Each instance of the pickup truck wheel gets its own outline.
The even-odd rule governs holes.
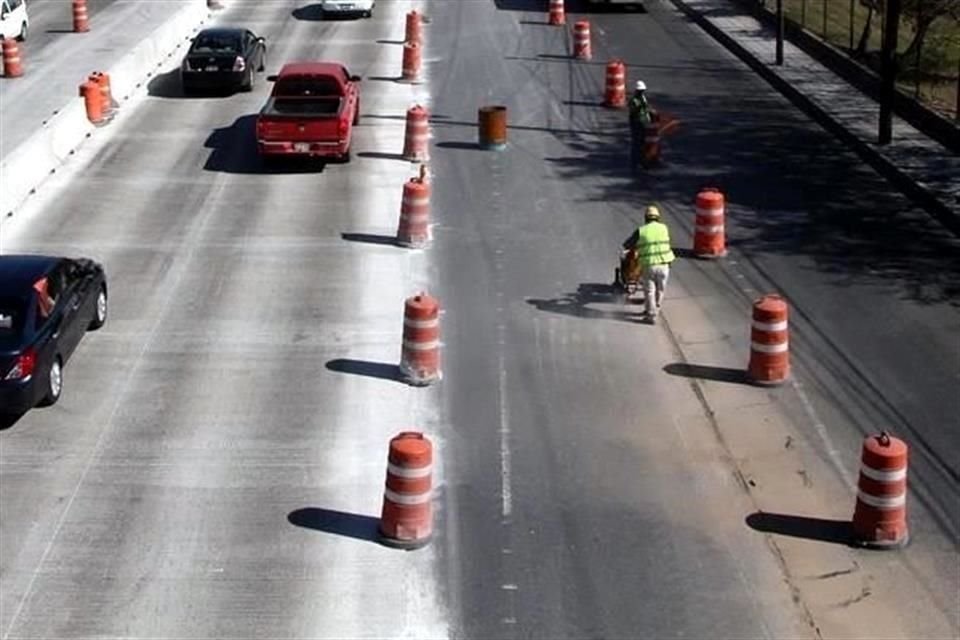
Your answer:
[[[342,154],[339,158],[340,163],[345,164],[350,163],[352,159],[352,150],[348,149],[345,153]]]

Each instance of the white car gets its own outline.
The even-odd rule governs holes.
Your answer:
[[[372,16],[375,5],[375,0],[322,0],[321,7],[324,16],[331,15],[349,15],[358,14],[368,18]]]
[[[15,38],[23,42],[27,36],[29,22],[25,0],[0,0],[0,33],[1,38]]]

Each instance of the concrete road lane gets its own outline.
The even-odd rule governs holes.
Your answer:
[[[434,390],[409,388],[393,379],[399,357],[403,298],[426,285],[424,254],[343,239],[344,232],[392,233],[399,213],[400,188],[411,167],[392,158],[402,143],[402,122],[362,121],[355,141],[357,156],[352,164],[265,171],[257,159],[250,119],[266,98],[266,82],[250,95],[181,99],[170,74],[158,77],[143,100],[113,123],[109,141],[92,140],[72,165],[73,176],[59,175],[10,229],[6,251],[43,251],[94,256],[105,264],[111,281],[111,317],[104,330],[87,336],[66,369],[65,392],[58,406],[29,413],[4,431],[0,465],[0,590],[3,637],[444,637],[448,633],[442,593],[435,588],[436,554],[429,548],[412,554],[375,545],[389,437],[411,426],[429,432],[442,452],[446,435],[436,420]],[[376,42],[397,40],[410,2],[382,2],[374,20],[323,23],[285,3],[234,2],[220,21],[251,26],[270,38],[269,73],[288,59],[341,59],[365,77],[364,109],[392,113],[423,97],[423,88],[375,80],[399,73],[400,49]],[[444,466],[439,464],[434,479],[442,487]]]
[[[958,633],[955,536],[944,507],[956,503],[957,481],[947,462],[955,445],[955,402],[944,387],[957,378],[955,273],[942,262],[958,244],[665,3],[648,2],[648,13],[593,13],[594,61],[572,63],[569,31],[547,26],[540,2],[498,0],[494,3],[433,4],[429,58],[434,110],[437,234],[435,266],[448,312],[444,417],[455,431],[457,483],[449,493],[451,557],[461,558],[450,587],[459,586],[462,626],[469,637],[800,637],[804,636],[949,637]],[[677,262],[662,326],[654,328],[638,323],[639,308],[614,303],[609,288],[619,243],[640,219],[642,205],[655,200],[667,210],[678,247],[690,247],[694,195],[707,183],[730,191],[730,259],[719,263]],[[852,551],[843,546],[862,434],[882,426],[869,417],[896,404],[909,422],[898,420],[896,430],[915,442],[913,521],[921,536],[907,554],[886,556]],[[667,142],[668,166],[650,177],[630,177],[625,114],[599,109],[605,61],[614,55],[628,62],[630,79],[645,78],[656,104],[684,120],[679,132]],[[766,291],[780,291],[795,303],[797,384],[769,393],[740,385],[749,347],[747,323],[751,299]],[[487,103],[509,108],[510,146],[502,155],[476,149],[476,108]],[[903,260],[892,258],[877,234],[877,206],[884,221],[921,238],[896,244]],[[789,526],[768,537],[750,526],[759,510],[784,514]],[[912,262],[930,271],[928,296],[917,299]],[[885,349],[889,339],[920,323],[924,334]],[[852,390],[883,379],[869,396]],[[924,593],[923,614],[916,611],[917,592]],[[824,373],[841,361],[845,371]]]

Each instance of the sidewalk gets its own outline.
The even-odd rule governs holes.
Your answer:
[[[205,0],[167,0],[163,2],[116,2],[97,14],[89,32],[80,34],[66,33],[47,46],[30,50],[28,41],[22,48],[24,75],[17,78],[0,78],[0,216],[12,215],[27,196],[55,171],[95,128],[87,121],[82,100],[79,96],[79,86],[94,70],[110,74],[114,100],[121,105],[178,49],[209,16]]]
[[[784,43],[784,66],[775,66],[775,31],[761,23],[743,8],[727,0],[670,0],[680,9],[721,43],[746,62],[776,88],[856,151],[862,158],[955,233],[960,233],[960,157],[895,116],[893,123],[893,143],[883,146],[876,144],[880,106],[789,41]]]

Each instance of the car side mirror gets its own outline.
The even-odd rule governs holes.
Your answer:
[[[359,82],[362,80],[362,76],[358,75],[352,75],[348,78],[353,82]]]
[[[266,78],[267,81],[272,82],[276,82],[278,78],[278,76],[276,75],[268,75]]]

